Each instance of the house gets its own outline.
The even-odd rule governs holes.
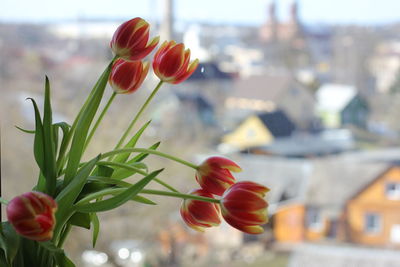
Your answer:
[[[241,79],[234,80],[231,92],[225,101],[225,107],[229,116],[234,116],[236,120],[257,112],[271,112],[278,109],[283,110],[293,121],[300,129],[308,129],[311,124],[314,120],[314,104],[315,102],[313,94],[305,87],[293,78],[289,73],[283,72],[276,72],[260,75],[256,75]]]
[[[294,201],[285,205],[279,205],[273,216],[273,229],[275,238],[278,242],[295,243],[310,241],[316,242],[328,239],[364,245],[374,246],[395,247],[400,248],[400,166],[378,161],[358,153],[341,156],[335,156],[328,159],[313,160],[311,175],[309,176],[307,189],[304,195],[299,197]]]
[[[319,88],[316,94],[317,105],[316,106],[316,112],[325,127],[330,128],[339,128],[348,125],[353,125],[362,128],[366,128],[369,109],[367,103],[354,86],[335,84],[325,84]]]
[[[277,138],[288,137],[293,133],[296,127],[292,121],[287,116],[282,110],[277,110],[272,112],[266,112],[255,115],[252,115],[246,118],[233,132],[226,135],[222,138],[222,143],[226,146],[230,146],[238,150],[242,150],[257,146],[265,145],[273,142]]]

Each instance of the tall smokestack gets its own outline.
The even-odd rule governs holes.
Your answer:
[[[291,5],[290,8],[290,18],[292,23],[297,24],[299,23],[298,12],[298,4],[297,0],[294,0]]]
[[[161,36],[161,40],[172,40],[174,37],[174,5],[173,0],[163,0],[163,16],[162,21],[160,34]]]
[[[277,39],[277,30],[278,24],[276,12],[276,4],[275,0],[272,0],[268,7],[268,11],[269,21],[271,29],[271,39],[272,41],[276,41]]]

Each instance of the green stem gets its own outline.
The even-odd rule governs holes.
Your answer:
[[[9,201],[1,197],[0,198],[0,203],[4,205],[8,205]]]
[[[99,116],[91,131],[90,132],[86,141],[84,150],[86,150],[86,149],[94,134],[98,127],[104,116],[108,110],[111,104],[115,98],[116,94],[117,95],[114,91],[113,93],[109,99],[107,103]]]
[[[144,176],[146,176],[149,174],[139,168],[116,162],[105,161],[101,161],[97,163],[97,165],[101,165],[114,166],[131,170],[136,172]],[[161,185],[174,192],[180,192],[170,185],[157,178],[154,178],[154,182],[155,181]]]
[[[196,170],[198,169],[198,166],[192,163],[179,158],[171,155],[154,150],[150,149],[140,148],[125,148],[121,149],[118,149],[104,153],[101,155],[100,159],[104,159],[104,158],[118,154],[129,153],[137,152],[141,153],[145,153],[157,155],[177,162],[192,168]]]
[[[163,81],[160,81],[154,89],[150,95],[140,109],[134,118],[131,122],[121,138],[114,149],[116,149],[120,148],[131,130],[134,125],[153,98],[163,83]]]
[[[72,227],[71,224],[68,223],[65,228],[60,237],[60,239],[58,243],[57,247],[61,248],[63,245]]]
[[[185,199],[190,199],[203,201],[205,202],[220,203],[220,200],[218,199],[211,198],[205,197],[189,194],[185,194],[174,192],[163,191],[157,190],[144,189],[139,193],[145,194],[158,195],[163,196],[167,196]]]
[[[171,192],[167,191],[155,190],[144,189],[139,193],[146,194],[155,195],[166,196],[184,199],[190,199],[214,203],[220,203],[220,200],[218,199],[211,198],[193,195],[189,194],[185,194],[177,192]],[[100,197],[112,194],[117,194],[122,192],[127,189],[123,188],[115,188],[111,189],[107,189],[100,191],[94,193],[83,198],[74,205],[78,206]]]

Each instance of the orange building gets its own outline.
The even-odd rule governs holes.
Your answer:
[[[329,239],[365,245],[391,247],[400,247],[400,166],[394,165],[389,166],[385,164],[368,162],[353,164],[345,159],[335,158],[323,164],[314,163],[314,168],[308,184],[308,188],[303,197],[287,204],[279,205],[273,216],[273,230],[275,238],[278,242],[295,243],[306,241],[317,241]]]

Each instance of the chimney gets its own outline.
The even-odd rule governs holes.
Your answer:
[[[299,23],[298,12],[298,4],[297,0],[294,0],[291,5],[290,8],[290,19],[293,24],[297,24]]]
[[[277,39],[277,32],[278,22],[276,12],[276,4],[275,0],[272,0],[268,7],[269,22],[271,29],[271,39],[272,41],[276,41]]]
[[[174,0],[163,0],[163,6],[162,15],[163,13],[161,28],[160,30],[161,40],[172,40],[174,37]]]

